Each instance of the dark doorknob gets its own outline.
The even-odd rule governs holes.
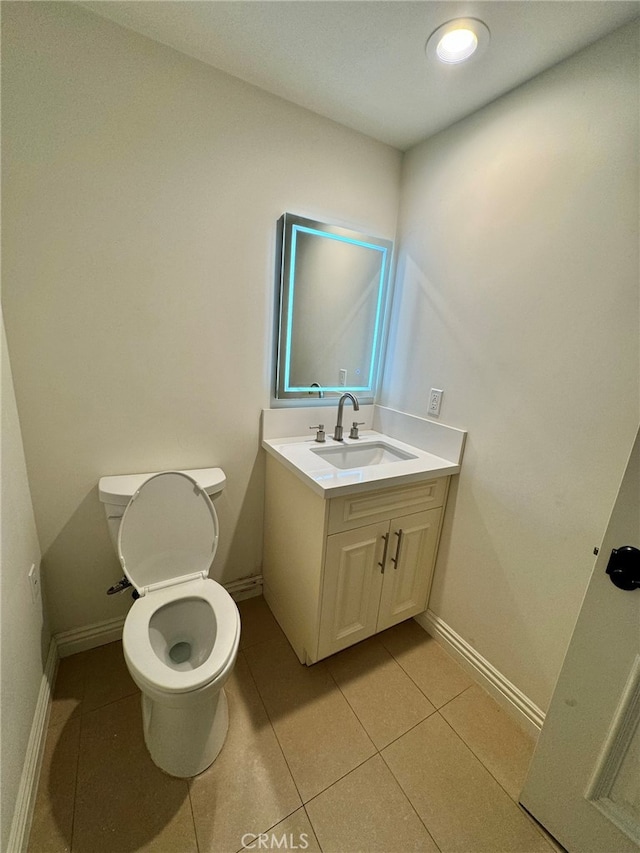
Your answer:
[[[640,588],[640,549],[630,546],[623,546],[617,549],[613,549],[607,566],[606,572],[610,577],[612,583],[621,589],[630,591],[635,589]]]

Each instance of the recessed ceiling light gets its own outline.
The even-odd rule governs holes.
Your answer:
[[[427,56],[431,59],[436,59],[446,64],[455,64],[463,62],[473,57],[478,57],[486,48],[490,39],[489,30],[483,22],[472,18],[461,18],[447,22],[436,29],[429,38],[426,45]]]

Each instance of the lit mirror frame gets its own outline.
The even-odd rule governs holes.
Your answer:
[[[388,312],[389,280],[393,248],[393,242],[334,225],[325,224],[285,212],[278,223],[278,235],[281,249],[278,257],[279,273],[279,299],[276,316],[275,400],[305,401],[314,404],[326,395],[334,397],[349,391],[357,395],[364,404],[373,402],[377,385]],[[377,288],[373,325],[369,335],[367,354],[368,375],[356,383],[317,385],[317,377],[310,377],[310,385],[291,384],[291,357],[294,335],[294,307],[297,282],[301,280],[300,257],[297,244],[301,235],[353,245],[372,253],[370,257],[376,260],[375,273]]]

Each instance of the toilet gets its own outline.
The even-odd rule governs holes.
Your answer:
[[[218,540],[218,519],[211,499],[224,489],[225,474],[217,468],[100,478],[99,499],[104,503],[111,536],[126,577],[139,595],[125,619],[122,642],[127,668],[141,691],[144,738],[152,760],[163,771],[178,778],[195,776],[211,765],[223,746],[230,720],[224,686],[235,664],[240,637],[240,617],[235,602],[223,587],[208,576],[216,552]]]

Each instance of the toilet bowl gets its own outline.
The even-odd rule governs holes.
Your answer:
[[[154,764],[172,776],[193,777],[211,765],[223,746],[229,723],[227,702],[223,687],[235,664],[240,636],[240,617],[234,601],[223,587],[208,576],[218,543],[218,518],[207,491],[220,492],[225,480],[220,469],[201,469],[198,481],[190,472],[171,471],[150,475],[100,479],[100,497],[105,502],[120,561],[126,576],[139,595],[126,617],[123,632],[123,651],[128,670],[141,691],[144,739]],[[117,496],[130,490],[136,487],[123,512]],[[215,487],[203,488],[199,481],[215,480]]]

